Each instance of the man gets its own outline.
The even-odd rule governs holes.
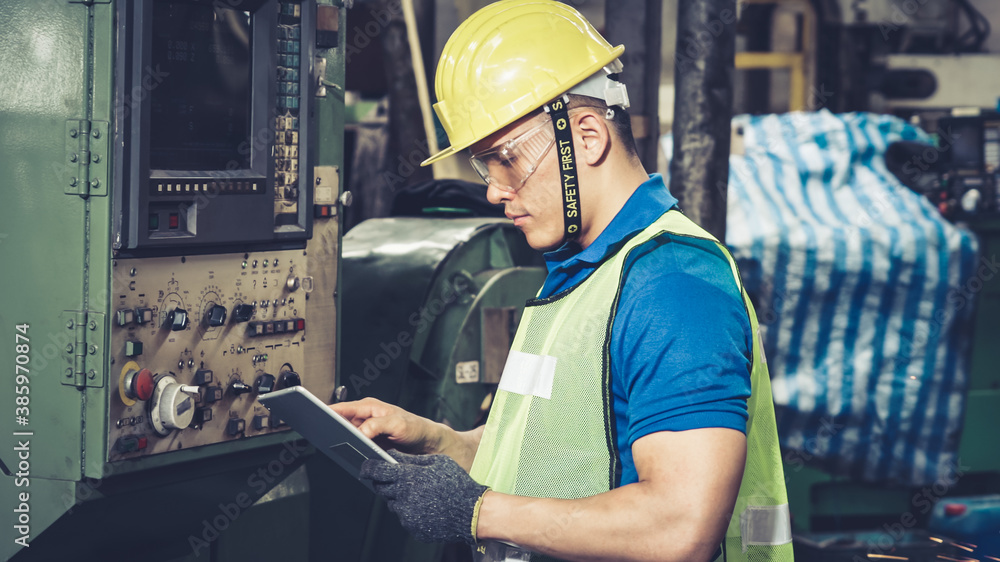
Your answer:
[[[580,14],[564,4],[547,0],[504,0],[481,9],[458,28],[443,51],[436,78],[437,112],[452,144],[424,165],[470,147],[473,165],[486,181],[489,201],[502,206],[533,248],[546,251],[549,274],[538,298],[527,304],[486,426],[462,433],[370,398],[331,406],[370,436],[391,444],[399,464],[367,460],[363,471],[412,533],[427,541],[463,541],[476,546],[481,558],[506,560],[505,543],[564,560],[792,560],[790,530],[768,378],[754,315],[728,251],[679,213],[660,176],[648,176],[637,157],[630,130],[624,86],[614,80],[624,47],[612,48]]]

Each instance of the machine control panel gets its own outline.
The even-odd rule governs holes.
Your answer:
[[[256,253],[123,259],[114,262],[112,307],[115,311],[112,334],[113,370],[118,388],[111,398],[108,460],[119,460],[255,436],[288,429],[256,401],[258,395],[294,385],[310,385],[308,374],[300,374],[305,362],[304,342],[308,335],[307,296],[312,284],[306,273],[307,258],[303,250],[282,250]],[[327,394],[329,381],[317,380],[312,391]]]

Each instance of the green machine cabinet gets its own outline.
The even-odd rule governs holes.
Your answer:
[[[241,557],[295,556],[307,548],[308,522],[295,516],[290,502],[307,505],[303,465],[311,452],[255,400],[259,394],[297,384],[332,402],[336,380],[341,180],[343,148],[344,7],[329,0],[50,0],[13,0],[0,3],[0,229],[1,345],[0,452],[1,560],[220,560]],[[289,538],[287,545],[261,539],[275,534]]]

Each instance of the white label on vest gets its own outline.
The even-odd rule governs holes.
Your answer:
[[[555,357],[551,356],[531,354],[517,351],[511,351],[508,357],[499,382],[498,389],[521,395],[531,395],[546,399],[551,399],[552,389],[557,360]]]
[[[792,541],[788,503],[775,506],[747,506],[740,516],[740,522],[743,552],[747,551],[747,546],[752,545],[775,546],[786,544]]]

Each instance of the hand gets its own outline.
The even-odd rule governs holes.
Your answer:
[[[390,509],[397,514],[403,526],[422,542],[464,542],[473,546],[476,542],[475,529],[479,505],[488,488],[474,481],[465,470],[449,457],[444,455],[426,455],[416,456],[392,451],[388,453],[400,463],[393,464],[377,459],[366,460],[362,466],[360,477],[371,480],[377,493],[386,500]]]
[[[333,404],[329,407],[352,423],[365,435],[386,448],[393,448],[412,453],[438,453],[442,435],[441,425],[422,417],[410,413],[396,406],[385,403],[373,398],[366,398],[356,401]]]

